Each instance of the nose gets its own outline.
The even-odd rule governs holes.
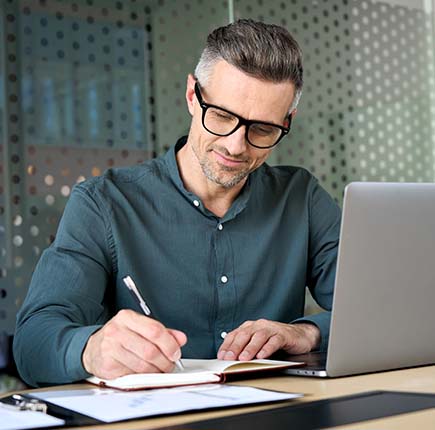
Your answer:
[[[225,138],[225,146],[228,151],[230,155],[239,155],[245,152],[248,148],[248,143],[246,140],[246,126],[244,125],[239,128],[233,133]]]

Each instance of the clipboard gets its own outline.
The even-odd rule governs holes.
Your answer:
[[[230,430],[236,428],[240,430],[251,430],[268,428],[272,427],[283,428],[294,426],[300,430],[311,430],[321,428],[327,428],[395,415],[423,410],[435,407],[435,395],[426,393],[382,391],[370,391],[361,393],[310,402],[298,403],[292,405],[249,413],[239,414],[199,421],[167,427],[163,427],[162,430],[206,430],[211,428],[221,430]],[[13,395],[0,400],[1,403],[24,410],[39,411],[35,413],[49,414],[62,419],[66,422],[59,426],[45,426],[44,428],[54,429],[69,426],[101,425],[103,422],[51,404],[45,401],[41,402],[27,395]]]
[[[18,412],[25,411],[30,411],[45,414],[49,416],[63,420],[63,424],[48,425],[44,425],[44,428],[51,429],[67,427],[72,427],[101,424],[102,422],[93,418],[59,406],[46,401],[42,401],[26,394],[14,394],[0,399],[0,403],[9,410]],[[42,427],[26,427],[26,428],[31,430]]]
[[[126,392],[117,390],[96,388],[79,390],[71,390],[20,394],[16,394],[0,400],[2,404],[16,410],[14,420],[24,423],[22,429],[45,428],[55,428],[100,425],[161,416],[226,408],[290,401],[303,397],[302,393],[290,393],[235,385],[219,384],[206,385]],[[35,414],[62,420],[55,425],[41,425],[40,420]],[[31,418],[17,416],[22,411],[31,411],[38,424],[33,426]],[[0,421],[0,429],[10,429],[4,426]]]

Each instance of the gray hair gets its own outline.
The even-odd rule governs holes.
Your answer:
[[[195,75],[201,85],[205,85],[209,80],[215,65],[219,60],[224,60],[245,73],[256,78],[277,83],[289,81],[295,85],[295,96],[290,111],[296,108],[302,93],[303,79],[302,52],[297,42],[286,29],[280,26],[258,22],[248,19],[241,19],[226,26],[217,28],[208,36],[206,46],[195,69]]]

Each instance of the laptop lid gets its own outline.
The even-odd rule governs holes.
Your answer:
[[[355,183],[348,184],[345,191],[329,342],[326,363],[326,372],[303,367],[287,373],[311,376],[326,376],[333,377],[423,365],[435,363],[435,183]]]
[[[391,183],[351,183],[345,191],[338,260],[326,369],[329,376],[338,376],[415,366],[435,363],[435,184]]]

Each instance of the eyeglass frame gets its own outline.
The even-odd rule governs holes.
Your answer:
[[[202,124],[205,130],[214,135],[224,137],[231,135],[238,130],[241,126],[245,126],[245,138],[249,145],[259,149],[269,149],[277,145],[282,139],[285,136],[290,132],[292,119],[292,113],[289,113],[287,118],[289,123],[288,127],[283,126],[269,122],[254,120],[247,120],[239,115],[217,105],[206,103],[203,99],[198,81],[196,81],[194,89],[196,97],[200,106],[202,109]],[[221,110],[233,116],[239,120],[235,127],[231,132],[224,134],[220,134],[213,132],[206,127],[205,120],[206,113],[209,108],[213,108]],[[249,141],[249,127],[253,124],[260,124],[272,126],[279,128],[281,130],[281,134],[273,145],[265,146],[258,146]]]

